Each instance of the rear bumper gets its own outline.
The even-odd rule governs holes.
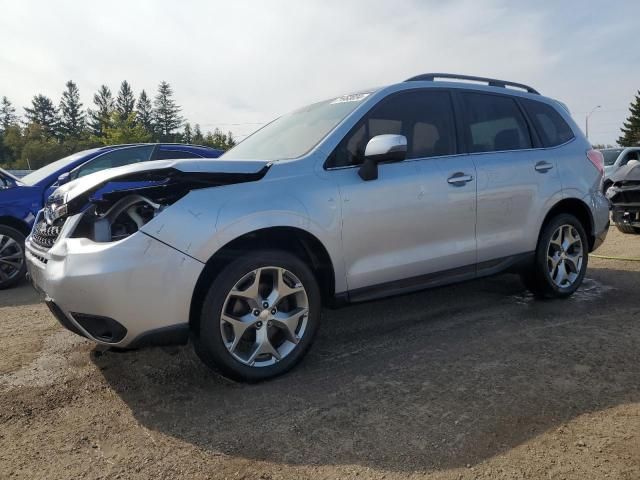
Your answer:
[[[43,251],[27,239],[26,246],[27,269],[35,287],[46,295],[49,308],[63,326],[73,332],[99,343],[123,348],[172,343],[184,343],[188,337],[188,321],[192,294],[204,264],[142,233],[138,232],[123,240],[111,243],[97,243],[86,239],[62,238],[48,251]]]

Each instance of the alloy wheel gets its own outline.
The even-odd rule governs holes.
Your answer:
[[[564,288],[571,287],[579,276],[581,271],[583,261],[584,249],[582,239],[573,225],[565,224],[557,228],[551,237],[548,247],[547,254],[547,260],[548,270],[551,280],[557,287]]]
[[[239,362],[252,367],[263,367],[275,364],[291,353],[301,340],[305,333],[309,315],[309,301],[306,290],[298,278],[291,272],[281,267],[267,266],[252,271],[243,276],[234,286],[225,299],[220,320],[220,327],[223,341],[228,352]]]
[[[0,282],[6,282],[15,278],[22,270],[24,262],[24,254],[23,249],[19,242],[7,235],[0,234]]]

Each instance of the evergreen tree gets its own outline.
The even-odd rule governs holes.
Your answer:
[[[173,92],[168,82],[162,81],[158,88],[158,92],[154,100],[154,108],[153,113],[156,130],[160,140],[167,141],[171,139],[174,132],[182,123],[183,119],[179,114],[180,108],[173,99]]]
[[[624,123],[621,129],[622,135],[618,140],[619,145],[626,147],[640,145],[640,90],[633,101],[630,106],[630,115]]]
[[[231,131],[225,134],[219,129],[215,128],[213,132],[207,132],[206,136],[204,137],[203,144],[210,147],[223,150],[227,150],[235,146],[236,142]]]
[[[63,93],[59,107],[61,115],[60,124],[60,132],[64,138],[78,138],[84,133],[85,125],[85,115],[82,109],[78,87],[73,81],[66,82],[66,89]]]
[[[39,124],[42,128],[42,133],[45,138],[50,138],[55,136],[58,130],[59,123],[58,112],[50,98],[40,94],[33,97],[31,108],[25,107],[25,115],[28,124]]]
[[[3,96],[0,102],[0,130],[5,131],[12,125],[17,124],[18,117],[15,113],[15,109],[12,104],[6,96]]]
[[[93,101],[96,107],[96,110],[88,110],[90,121],[91,133],[97,137],[102,137],[104,133],[104,129],[108,126],[111,118],[111,114],[114,109],[114,102],[111,91],[106,85],[102,85],[98,91],[94,96]]]
[[[121,84],[120,89],[117,96],[115,105],[115,109],[119,116],[122,121],[129,119],[130,114],[134,112],[135,104],[135,99],[131,88],[128,82],[125,79]]]
[[[189,122],[186,122],[184,127],[183,138],[184,143],[192,143],[193,137],[191,127]]]
[[[137,121],[135,112],[130,113],[126,119],[121,119],[119,112],[113,112],[111,120],[104,131],[104,137],[100,140],[106,145],[133,143],[143,143],[151,141],[151,134],[145,130],[143,126]]]
[[[203,135],[199,124],[195,124],[194,133],[193,132],[192,142],[195,144],[200,144],[200,145],[204,143],[204,137]]]
[[[234,147],[237,143],[231,131],[228,131],[227,135],[226,136],[226,146],[225,150],[229,149]]]
[[[154,129],[153,120],[153,113],[152,104],[145,91],[146,90],[142,90],[139,96],[136,107],[136,117],[139,124],[149,133],[153,133]]]

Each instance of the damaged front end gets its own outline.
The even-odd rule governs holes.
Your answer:
[[[640,233],[640,164],[634,164],[625,166],[614,174],[611,179],[613,183],[607,190],[606,195],[610,202],[612,214],[612,221],[616,224],[618,228],[626,233]]]
[[[99,172],[68,183],[57,189],[37,216],[35,225],[25,244],[28,272],[34,287],[45,295],[45,301],[55,316],[65,328],[101,344],[129,348],[150,344],[184,343],[188,337],[188,322],[192,293],[204,267],[203,263],[143,231],[143,227],[195,190],[260,180],[271,166],[263,162],[228,162],[216,160],[211,162],[167,161],[151,162]],[[160,295],[174,284],[184,287],[172,290],[171,295]]]
[[[81,214],[67,235],[71,238],[85,238],[95,242],[115,242],[134,234],[163,211],[193,190],[260,180],[268,171],[270,164],[263,162],[223,162],[216,160],[216,167],[222,171],[203,171],[200,164],[194,171],[184,171],[189,166],[176,162],[171,162],[163,168],[157,167],[144,169],[127,167],[104,172],[84,178],[81,183],[72,182],[56,190],[47,201],[34,226],[30,239],[31,243],[43,250],[48,250],[53,246],[61,234],[66,221],[71,217]],[[235,171],[228,164],[244,164]]]

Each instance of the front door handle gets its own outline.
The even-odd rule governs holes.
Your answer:
[[[545,161],[541,161],[536,163],[535,167],[534,167],[536,171],[543,173],[545,173],[553,168],[553,164],[549,163]]]
[[[462,172],[458,172],[449,177],[447,181],[450,185],[457,186],[463,186],[467,183],[472,181],[473,180],[473,176],[466,174]]]

